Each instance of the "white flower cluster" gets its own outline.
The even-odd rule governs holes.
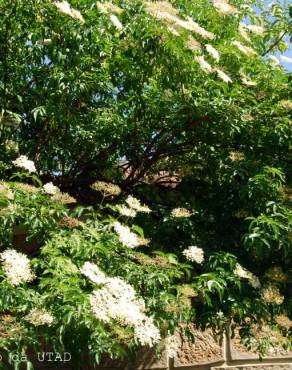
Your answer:
[[[125,246],[129,248],[133,248],[144,245],[148,245],[150,241],[150,239],[143,238],[132,232],[128,226],[123,225],[117,221],[113,223],[113,226],[115,231],[118,235],[120,242]]]
[[[116,15],[112,14],[110,15],[110,19],[112,23],[118,30],[122,30],[124,27],[122,23],[120,21]]]
[[[44,191],[48,194],[50,195],[54,195],[60,192],[60,189],[51,182],[47,183],[43,186]]]
[[[97,7],[100,11],[105,13],[110,12],[117,14],[119,14],[123,13],[124,10],[118,6],[114,4],[111,2],[102,2],[104,3],[97,2],[96,5]]]
[[[224,72],[221,70],[217,68],[217,69],[214,70],[217,72],[218,77],[222,79],[225,83],[232,83],[232,79]]]
[[[3,183],[2,185],[0,182],[0,195],[5,196],[8,200],[12,200],[14,199],[14,195],[12,191],[10,190],[9,186]]]
[[[151,210],[148,206],[144,205],[142,205],[138,199],[130,195],[129,195],[126,200],[126,202],[130,208],[131,208],[137,212],[146,213],[150,213],[151,211]]]
[[[177,218],[188,218],[192,216],[192,214],[189,210],[185,208],[179,207],[180,208],[176,208],[172,209],[171,214],[172,217]]]
[[[106,277],[104,273],[99,269],[97,265],[90,262],[85,262],[83,266],[80,270],[80,272],[93,282],[97,284],[104,284],[106,281]]]
[[[132,286],[131,286],[118,277],[107,277],[99,270],[98,266],[88,262],[86,262],[80,271],[92,281],[103,286],[99,289],[94,290],[90,296],[90,302],[92,310],[96,318],[105,322],[110,322],[110,320],[116,320],[120,325],[129,326],[133,328],[135,338],[143,345],[153,346],[157,342],[160,340],[160,334],[151,317],[146,316],[145,311],[145,305],[144,300],[136,298],[136,293]]]
[[[233,45],[237,47],[241,52],[248,56],[252,56],[256,55],[256,52],[250,47],[248,47],[244,45],[238,41],[235,41],[231,42],[231,45]]]
[[[102,193],[105,196],[116,196],[120,194],[122,190],[121,189],[119,186],[111,183],[109,183],[102,181],[96,181],[95,183],[91,185],[91,188]]]
[[[238,12],[238,9],[235,7],[229,4],[227,0],[213,0],[213,6],[215,7],[219,14],[224,16],[226,15],[230,15],[234,14]]]
[[[249,283],[252,287],[256,289],[261,287],[260,281],[259,281],[258,277],[253,274],[249,271],[244,268],[238,263],[237,262],[234,272],[234,274],[241,278],[246,279],[247,279]]]
[[[64,1],[60,2],[54,2],[54,4],[58,9],[61,12],[81,22],[81,23],[85,23],[85,21],[81,13],[77,10],[71,7],[71,6],[67,1]]]
[[[213,39],[216,37],[213,33],[206,30],[197,23],[190,17],[187,17],[187,20],[184,20],[169,12],[162,9],[160,11],[158,7],[153,7],[151,3],[146,3],[146,9],[149,13],[155,17],[160,20],[163,20],[169,23],[170,23],[176,27],[183,28],[185,29],[196,33],[205,39]]]
[[[121,14],[123,11],[124,10],[108,2],[107,3],[103,3],[97,2],[96,5],[100,12],[101,11],[102,13],[106,13],[113,12],[111,13]],[[122,30],[124,27],[123,25],[115,14],[110,14],[110,19],[112,23],[118,30]]]
[[[281,305],[284,301],[284,296],[280,294],[279,288],[277,286],[273,285],[269,285],[263,289],[262,292],[262,297],[265,302],[269,304],[274,304]]]
[[[212,73],[213,71],[213,69],[211,65],[205,60],[203,56],[196,56],[195,59],[198,63],[199,64],[202,71],[206,73]]]
[[[33,309],[26,315],[24,319],[32,324],[36,326],[46,325],[50,326],[54,321],[54,317],[47,311],[44,309],[40,309],[34,308],[36,309]]]
[[[211,45],[209,44],[206,45],[206,50],[212,57],[216,62],[219,62],[220,58],[219,52]]]
[[[246,25],[246,28],[253,33],[257,35],[261,36],[265,33],[266,29],[263,27],[258,25],[254,25],[248,24],[250,25]]]
[[[192,262],[195,262],[199,264],[202,264],[204,260],[204,250],[196,246],[190,246],[182,252],[186,259]]]
[[[128,207],[124,205],[117,205],[117,209],[120,214],[124,216],[133,218],[136,217],[137,213],[137,211],[135,211],[135,210]]]
[[[30,265],[30,261],[27,256],[12,249],[8,249],[0,254],[0,258],[2,262],[3,270],[6,276],[7,280],[11,282],[12,285],[17,286],[24,282],[29,282],[33,280],[35,276],[31,270]]]
[[[29,158],[25,155],[21,155],[20,157],[13,161],[11,162],[17,167],[18,167],[22,168],[26,170],[30,173],[32,173],[36,172],[36,170],[34,162],[28,159]]]
[[[125,226],[120,223],[117,220],[113,225],[115,231],[118,235],[120,242],[125,246],[130,248],[134,248],[138,246],[139,246],[139,244],[138,235],[132,232],[128,226]]]
[[[243,84],[247,86],[255,86],[258,84],[254,81],[253,81],[247,77],[244,73],[241,73],[241,79]]]

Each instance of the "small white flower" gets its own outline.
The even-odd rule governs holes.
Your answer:
[[[257,289],[261,287],[261,285],[260,281],[257,276],[256,276],[249,271],[244,268],[238,263],[237,262],[234,272],[234,274],[241,278],[246,279],[247,279],[249,283],[253,288]]]
[[[56,186],[52,184],[54,183],[50,182],[48,183],[46,183],[43,187],[44,190],[47,194],[54,195],[60,192],[59,188]]]
[[[192,211],[191,213],[188,209],[181,207],[177,208],[175,208],[171,210],[171,216],[175,218],[188,218],[192,216]]]
[[[181,253],[186,257],[186,259],[192,262],[195,262],[199,264],[202,264],[204,260],[204,253],[203,249],[199,248],[195,246],[190,246]]]
[[[248,56],[252,56],[256,55],[256,52],[251,48],[244,45],[238,41],[234,41],[230,43],[232,44],[230,45],[233,45],[237,47],[241,52]]]
[[[238,263],[237,262],[236,267],[234,271],[234,274],[241,278],[243,278],[247,279],[249,275],[249,272],[245,269]]]
[[[213,4],[216,9],[220,15],[232,15],[238,12],[237,8],[229,4],[228,3],[226,0],[213,0]]]
[[[195,57],[195,59],[199,64],[203,72],[208,73],[212,73],[213,69],[211,65],[206,61],[205,60],[203,56],[199,56]]]
[[[44,309],[40,309],[34,308],[36,309],[33,309],[26,315],[24,319],[32,324],[36,326],[46,325],[50,326],[54,321],[54,317],[47,311]]]
[[[169,32],[176,36],[180,36],[179,32],[173,27],[172,26],[168,26],[167,28]]]
[[[138,339],[142,346],[146,346],[153,347],[154,344],[160,341],[161,338],[159,330],[155,325],[152,318],[146,317],[144,320],[134,327],[134,335],[136,339]]]
[[[113,223],[113,226],[115,231],[118,235],[120,242],[125,246],[130,248],[134,248],[138,246],[139,246],[139,240],[138,235],[132,232],[128,226],[124,226],[117,221]]]
[[[27,256],[12,249],[8,249],[0,254],[0,259],[2,262],[3,270],[5,274],[7,279],[12,285],[17,286],[24,282],[31,282],[35,277],[34,273],[31,270],[30,265],[30,261]]]
[[[211,45],[209,44],[207,44],[206,47],[207,52],[218,62],[219,62],[220,58],[219,52]]]
[[[124,28],[122,23],[119,20],[116,15],[112,14],[110,15],[110,19],[114,26],[119,30],[123,30],[123,28]]]
[[[205,39],[209,39],[211,40],[215,38],[215,36],[213,33],[206,30],[202,27],[190,17],[187,17],[187,22],[190,26],[190,29],[201,36],[201,37]]]
[[[26,155],[21,155],[20,157],[13,161],[11,162],[17,167],[19,167],[25,169],[30,173],[32,173],[36,172],[36,170],[34,162],[28,159]]]
[[[246,40],[244,41],[251,42],[251,40],[247,32],[246,24],[242,23],[240,23],[239,26],[239,32],[241,36]]]
[[[117,205],[117,209],[120,214],[124,216],[133,218],[136,217],[137,213],[135,210],[128,207],[124,205]]]
[[[118,277],[109,277],[102,288],[94,290],[89,297],[91,308],[94,315],[97,319],[107,323],[113,320],[124,326],[129,326],[133,328],[135,338],[143,345],[153,346],[153,344],[160,340],[160,334],[158,329],[154,324],[153,319],[145,315],[145,303],[143,299],[136,297],[136,293],[133,287]]]
[[[222,79],[224,82],[228,83],[232,83],[232,80],[226,73],[219,69],[216,69],[216,71],[218,75],[218,77]]]
[[[241,73],[241,80],[244,85],[249,86],[256,86],[257,84],[256,82],[251,80],[243,73]]]
[[[79,11],[71,7],[71,6],[67,1],[63,1],[61,2],[54,2],[54,4],[58,9],[61,12],[75,19],[80,21],[82,23],[86,22],[85,21],[83,17]]]
[[[264,27],[257,25],[246,25],[246,28],[253,33],[257,34],[255,35],[260,35],[260,36],[264,34],[266,30],[265,29]]]
[[[96,284],[104,284],[106,281],[106,277],[104,273],[99,269],[97,265],[94,264],[89,262],[85,262],[81,269],[80,268],[80,272]]]
[[[146,205],[142,205],[138,199],[130,195],[129,195],[126,200],[126,202],[130,208],[131,208],[138,212],[145,213],[150,213],[151,211],[151,209],[147,206]]]

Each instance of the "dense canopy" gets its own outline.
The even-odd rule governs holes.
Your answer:
[[[291,123],[292,101],[291,76],[281,65],[281,60],[291,64],[292,58],[283,55],[288,48],[292,31],[292,8],[282,2],[274,2],[267,6],[260,1],[226,0],[183,0],[159,1],[117,0],[112,2],[28,0],[0,0],[0,260],[0,348],[9,353],[29,353],[45,343],[61,351],[72,350],[76,365],[86,352],[93,361],[99,362],[103,355],[117,358],[134,355],[140,346],[166,348],[175,330],[187,331],[191,322],[200,328],[211,327],[218,333],[238,328],[245,344],[263,353],[270,345],[266,336],[262,341],[253,340],[255,327],[268,324],[282,335],[284,347],[291,346],[292,294],[292,180]]]

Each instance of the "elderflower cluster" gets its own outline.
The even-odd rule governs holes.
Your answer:
[[[85,23],[85,21],[81,13],[77,10],[71,7],[71,6],[67,1],[63,1],[61,2],[54,2],[54,4],[58,9],[61,13],[65,14],[81,22],[81,23]]]
[[[250,25],[246,25],[246,28],[253,33],[257,35],[262,36],[265,32],[266,31],[264,27],[258,25],[254,25],[248,24]]]
[[[124,11],[121,8],[109,2],[103,3],[97,2],[96,5],[99,11],[100,11],[103,13],[113,13],[120,14]],[[110,14],[109,17],[112,23],[118,30],[122,30],[124,27],[123,25],[115,14]]]
[[[239,151],[231,151],[229,155],[230,160],[234,162],[241,161],[245,159],[245,157],[244,153],[243,153]]]
[[[247,279],[250,285],[255,289],[260,288],[261,285],[259,280],[258,277],[253,274],[249,271],[244,268],[238,263],[237,262],[234,272],[234,274],[241,278],[246,279]]]
[[[233,45],[237,47],[241,52],[248,56],[252,56],[256,55],[256,52],[250,47],[244,45],[240,42],[238,41],[235,41],[231,42],[231,45]]]
[[[284,282],[288,280],[288,278],[286,274],[283,271],[281,267],[282,266],[274,266],[268,270],[265,275],[268,279],[277,282]]]
[[[186,47],[191,50],[193,51],[197,51],[201,49],[201,44],[195,39],[191,36],[189,36],[186,43]]]
[[[130,248],[134,248],[138,246],[139,246],[139,244],[138,235],[132,232],[128,226],[125,226],[120,223],[117,220],[113,225],[115,231],[118,235],[120,242],[125,246]]]
[[[278,287],[274,285],[270,285],[268,286],[262,290],[262,297],[265,302],[269,304],[274,304],[281,305],[284,301],[284,296],[281,295]]]
[[[5,197],[9,200],[13,200],[14,199],[14,195],[12,191],[10,189],[6,184],[1,184],[0,182],[0,195],[4,196]]]
[[[95,284],[104,284],[106,281],[106,277],[104,273],[100,270],[98,266],[90,262],[85,262],[83,266],[79,271]]]
[[[130,195],[129,195],[126,200],[126,202],[130,208],[138,212],[145,213],[150,213],[151,211],[151,210],[148,206],[144,205],[142,205],[138,199]]]
[[[102,181],[97,181],[93,184],[92,184],[91,188],[102,193],[105,196],[116,196],[120,194],[121,192],[121,188],[117,185],[110,183],[109,183]]]
[[[97,289],[92,292],[89,298],[93,314],[98,319],[107,323],[112,320],[117,321],[120,325],[129,326],[134,329],[134,337],[143,345],[147,345],[151,347],[160,340],[160,334],[158,329],[155,325],[153,319],[145,315],[145,304],[143,299],[137,298],[136,293],[132,286],[123,281],[121,278],[115,277],[104,277],[103,282],[98,284],[104,285],[99,289]],[[85,272],[88,278],[88,270],[91,275],[91,280],[95,282],[96,278],[96,274],[99,278],[101,272],[97,266],[93,267],[93,265],[88,263],[83,266],[81,271]]]
[[[227,0],[213,0],[213,5],[220,15],[224,15],[222,16],[228,15],[232,15],[238,12],[238,9],[235,7],[229,4]]]
[[[217,69],[214,70],[217,72],[218,77],[224,81],[224,82],[228,84],[228,83],[232,83],[232,79],[224,72],[221,70],[217,68]]]
[[[54,321],[54,317],[47,311],[44,309],[40,309],[36,308],[34,309],[33,309],[26,315],[24,319],[32,324],[36,326],[46,325],[50,326]]]
[[[30,193],[33,194],[38,192],[39,190],[38,188],[32,185],[23,183],[15,183],[14,186],[16,189],[22,191],[26,193]]]
[[[200,66],[201,70],[206,73],[208,74],[213,72],[213,69],[211,65],[205,60],[203,56],[196,56],[195,59]]]
[[[124,216],[133,218],[136,217],[137,213],[135,210],[128,207],[124,205],[117,205],[117,209],[120,214]]]
[[[204,47],[206,47],[206,50],[213,59],[217,62],[219,62],[220,58],[219,52],[212,46],[212,45],[208,44]]]
[[[292,321],[285,315],[281,315],[277,316],[275,320],[277,324],[281,326],[290,329],[288,328],[292,328]]]
[[[7,279],[12,285],[17,286],[24,282],[31,282],[35,277],[34,273],[31,271],[30,264],[30,260],[24,254],[20,253],[12,249],[8,249],[0,254],[0,259],[2,262],[3,270],[5,274]]]
[[[124,11],[123,9],[116,5],[111,2],[105,2],[103,3],[97,2],[96,5],[100,11],[107,13],[107,12],[111,12],[119,15],[120,14]]]
[[[292,100],[282,100],[280,103],[283,108],[287,110],[292,110]]]
[[[46,183],[43,187],[43,188],[45,192],[46,193],[50,195],[54,195],[60,192],[59,188],[56,186],[52,184],[54,183],[50,182],[48,183]]]
[[[36,172],[36,170],[34,162],[28,159],[29,158],[25,155],[21,155],[20,157],[13,161],[11,162],[17,167],[18,167],[22,168],[26,170],[30,173],[32,173]]]
[[[153,6],[153,4],[148,2],[146,5],[146,10],[153,16],[160,20],[167,21],[165,22],[170,23],[176,28],[182,28],[196,33],[205,39],[214,39],[215,35],[213,33],[206,30],[202,27],[190,17],[187,17],[187,20],[184,20],[176,16],[176,15],[173,11],[169,12],[164,7],[160,8],[159,6]]]
[[[204,250],[196,246],[190,246],[181,253],[186,257],[186,259],[192,262],[195,262],[199,264],[202,264],[204,260]]]
[[[60,203],[65,205],[67,204],[71,204],[76,203],[76,199],[67,193],[58,192],[51,197],[51,201],[55,202],[56,203]]]
[[[241,80],[243,84],[249,87],[256,86],[257,84],[256,82],[251,80],[246,76],[243,73],[241,79]]]
[[[245,41],[250,42],[251,42],[251,40],[247,31],[246,24],[242,23],[240,23],[239,26],[238,31],[239,29],[239,34],[243,37]]]
[[[180,207],[182,208],[176,208],[172,209],[171,214],[172,217],[177,218],[188,218],[192,216],[192,214],[188,209],[184,208]]]

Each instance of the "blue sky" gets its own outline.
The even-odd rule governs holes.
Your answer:
[[[290,48],[284,53],[282,55],[292,58],[292,45],[290,41],[290,37],[289,36],[285,36],[287,37],[283,40],[289,45],[290,45]],[[281,62],[284,67],[290,72],[292,72],[292,63],[289,63]],[[283,1],[279,1],[286,7],[287,7],[290,5],[292,5],[292,0],[281,0]],[[267,6],[271,4],[272,1],[268,0],[264,0],[264,2]],[[276,54],[277,58],[278,57],[282,54]]]

